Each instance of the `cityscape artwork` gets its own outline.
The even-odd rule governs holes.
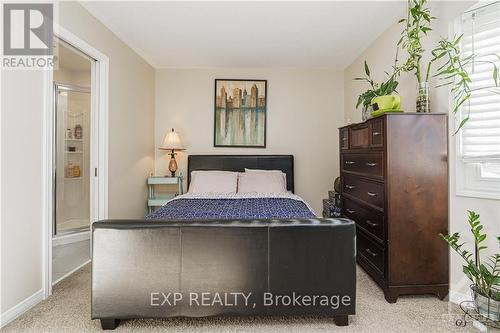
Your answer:
[[[215,79],[215,106],[214,129],[214,147],[258,147],[265,148],[266,144],[266,117],[267,105],[266,101],[267,89],[267,80],[227,80]]]

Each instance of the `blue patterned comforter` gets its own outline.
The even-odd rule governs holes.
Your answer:
[[[150,215],[146,216],[146,219],[155,220],[187,220],[210,219],[257,219],[280,218],[312,218],[316,217],[304,202],[295,199],[285,198],[265,197],[267,198],[250,198],[228,199],[177,199],[169,202]]]

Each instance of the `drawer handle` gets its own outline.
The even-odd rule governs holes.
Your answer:
[[[356,163],[353,161],[345,161],[346,166],[347,165],[352,165]]]
[[[369,248],[368,247],[365,251],[373,257],[376,257],[378,254],[374,252]]]
[[[355,211],[350,209],[346,209],[346,212],[350,214],[356,213],[355,212]]]
[[[372,136],[376,136],[381,135],[381,132],[378,132],[376,131],[372,133]]]
[[[347,141],[349,139],[345,138],[342,138],[342,141]]]
[[[367,195],[371,197],[375,197],[379,194],[371,192],[367,192]]]
[[[369,220],[366,220],[366,222],[369,226],[374,227],[376,227],[380,224],[376,223],[375,223]]]
[[[366,165],[370,167],[373,167],[378,165],[378,163],[372,162],[367,162]]]
[[[345,187],[348,189],[354,189],[357,187],[355,186],[346,184]]]

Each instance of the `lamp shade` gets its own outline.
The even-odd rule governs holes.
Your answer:
[[[172,130],[166,134],[162,144],[159,149],[166,150],[184,150],[179,134],[175,132],[173,128],[172,129]]]

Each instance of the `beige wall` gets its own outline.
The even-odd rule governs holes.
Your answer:
[[[343,123],[343,92],[342,73],[330,70],[268,69],[163,69],[156,72],[156,90],[155,145],[157,149],[166,133],[172,126],[180,133],[188,150],[178,156],[180,170],[186,175],[186,155],[191,154],[293,154],[295,158],[295,191],[311,204],[316,214],[321,215],[322,198],[327,198],[327,191],[333,188],[333,180],[339,173],[337,128]],[[268,80],[267,149],[213,148],[214,96],[214,78],[251,78]],[[162,151],[155,150],[157,174],[166,174],[167,164],[167,155]]]
[[[2,71],[1,121],[1,156],[2,162],[1,177],[1,289],[0,312],[3,314],[42,289],[42,198],[45,194],[42,190],[42,137],[44,101],[44,80],[42,71]],[[145,212],[146,187],[145,179],[153,168],[154,126],[154,69],[141,58],[78,4],[73,2],[61,2],[59,6],[59,12],[55,19],[62,26],[108,56],[110,61],[109,86],[109,217],[141,218]]]
[[[1,76],[1,218],[0,226],[1,238],[1,258],[0,275],[1,285],[0,312],[2,316],[9,309],[23,300],[42,290],[42,216],[43,212],[42,199],[42,149],[43,145],[42,134],[44,92],[43,88],[44,80],[43,71],[2,71]]]
[[[344,72],[345,122],[361,122],[361,114],[359,109],[355,110],[355,103],[358,95],[368,87],[360,82],[353,82],[352,77],[363,75],[363,60],[367,59],[376,80],[381,80],[385,78],[383,74],[384,70],[390,70],[393,63],[393,53],[394,47],[399,39],[401,28],[396,23],[386,31],[357,58]],[[466,219],[466,210],[474,210],[481,214],[481,218],[489,235],[490,252],[498,248],[493,237],[500,234],[500,225],[497,220],[500,215],[500,201],[457,196],[456,191],[456,181],[455,176],[457,159],[455,155],[456,143],[456,137],[452,135],[453,131],[449,133],[449,157],[450,175],[449,232],[462,232],[466,241],[471,240],[467,226]],[[434,25],[434,37],[429,39],[424,46],[429,50],[436,40],[436,36],[447,36],[450,31],[453,20],[464,10],[470,7],[474,2],[441,2],[433,4],[432,14],[440,18]],[[452,293],[468,293],[469,282],[462,272],[462,260],[453,252],[450,257],[450,280]],[[398,90],[402,97],[404,111],[415,111],[416,81],[413,74],[406,74],[399,79],[400,85]],[[449,94],[446,88],[437,89],[433,88],[431,92],[431,107],[434,112],[449,112]],[[454,117],[450,114],[450,128],[455,128]]]

